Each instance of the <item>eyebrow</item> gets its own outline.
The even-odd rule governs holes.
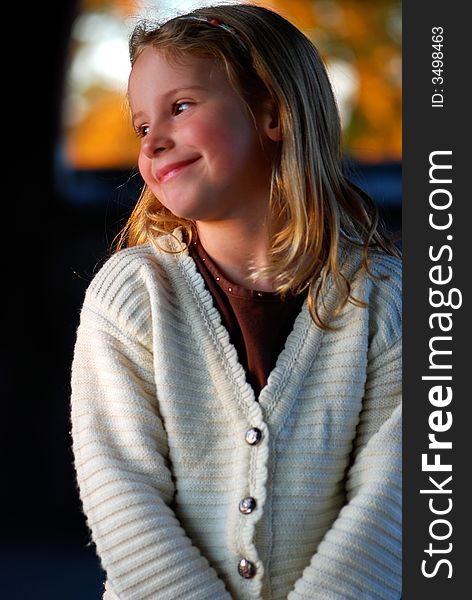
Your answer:
[[[196,89],[197,90],[204,90],[208,89],[206,87],[201,85],[195,84],[196,85],[181,86],[168,91],[164,95],[164,97],[172,95],[179,92]]]

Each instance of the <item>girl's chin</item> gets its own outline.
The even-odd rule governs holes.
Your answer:
[[[169,203],[165,204],[166,208],[176,217],[182,219],[190,221],[194,221],[211,220],[210,215],[205,214],[203,210],[198,210],[198,208],[186,206],[176,206]]]
[[[175,216],[179,218],[193,221],[214,220],[215,216],[214,211],[211,210],[207,203],[196,200],[192,202],[188,200],[184,202],[167,197],[162,198],[158,196],[159,199],[164,206]]]

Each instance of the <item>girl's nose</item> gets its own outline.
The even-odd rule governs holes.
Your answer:
[[[149,129],[143,140],[141,148],[142,152],[149,158],[152,158],[163,151],[172,147],[173,143],[170,137],[161,128],[149,127]]]

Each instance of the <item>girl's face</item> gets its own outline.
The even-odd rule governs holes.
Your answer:
[[[214,59],[187,54],[182,61],[172,61],[161,51],[149,47],[144,50],[135,63],[130,76],[128,91],[134,126],[141,139],[141,145],[138,162],[140,172],[145,182],[159,200],[176,216],[197,221],[209,221],[255,217],[265,213],[269,196],[271,167],[274,149],[278,134],[270,112],[261,110],[254,121],[243,102],[229,82],[223,66]]]

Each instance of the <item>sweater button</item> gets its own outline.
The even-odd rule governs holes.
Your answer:
[[[245,435],[245,441],[250,445],[255,445],[259,443],[262,437],[262,433],[260,429],[254,427],[248,430]]]
[[[252,513],[256,507],[256,502],[254,498],[252,497],[248,497],[243,499],[242,499],[239,504],[239,511],[243,514],[247,515]]]
[[[246,559],[241,559],[238,565],[238,571],[241,576],[246,579],[250,579],[254,577],[256,573],[256,568],[254,564]]]

